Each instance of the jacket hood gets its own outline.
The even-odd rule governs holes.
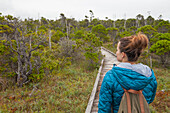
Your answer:
[[[143,89],[151,82],[154,77],[154,74],[152,70],[147,66],[140,63],[141,64],[135,64],[131,65],[130,63],[120,63],[118,66],[114,65],[112,69],[113,74],[121,86],[128,90],[129,89],[139,90]]]
[[[143,75],[147,77],[150,77],[152,75],[152,71],[151,70],[147,65],[143,65],[142,63],[137,64],[133,64],[133,65],[129,63],[121,63],[117,66],[119,67],[126,68],[126,69],[130,69]]]

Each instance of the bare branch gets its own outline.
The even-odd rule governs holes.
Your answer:
[[[20,54],[19,51],[15,50],[12,46],[12,43],[10,39],[9,42],[10,40],[10,45],[11,49],[19,54]]]
[[[34,87],[33,85],[33,89],[32,92],[28,95],[31,97],[34,92],[38,89],[37,86],[39,85],[35,85]]]

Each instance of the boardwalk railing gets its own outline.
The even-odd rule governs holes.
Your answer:
[[[101,47],[102,53],[103,54],[106,56],[102,59],[100,68],[99,69],[95,82],[90,98],[86,109],[85,113],[97,113],[98,111],[98,106],[99,98],[100,88],[104,77],[106,72],[112,68],[113,64],[117,61],[116,56],[113,52],[110,51],[103,47]]]
[[[116,54],[115,54],[109,50],[103,47],[100,48],[103,49],[108,52],[115,56],[116,58]]]
[[[91,95],[86,109],[85,113],[90,113],[91,112],[94,100],[97,90],[97,88],[100,78],[101,71],[103,67],[103,65],[104,59],[102,59],[100,68],[99,69],[95,82]]]

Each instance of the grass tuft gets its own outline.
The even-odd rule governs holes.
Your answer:
[[[69,67],[65,68],[61,71],[54,75],[50,77],[47,77],[41,80],[39,84],[36,84],[32,83],[21,88],[14,87],[6,90],[7,91],[0,92],[0,112],[36,112],[40,112],[44,113],[48,112],[67,113],[73,112],[84,113],[90,97],[91,92],[97,75],[97,70],[87,71],[83,68],[78,65],[74,64]],[[32,90],[35,89],[34,91]]]

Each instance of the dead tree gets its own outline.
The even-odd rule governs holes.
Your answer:
[[[16,72],[17,76],[17,85],[21,87],[24,84],[30,81],[29,80],[28,78],[30,74],[31,76],[33,69],[33,63],[31,61],[32,56],[32,52],[38,49],[40,45],[44,42],[43,38],[42,40],[43,34],[38,35],[37,37],[39,41],[36,44],[33,39],[33,35],[31,35],[27,34],[27,29],[26,25],[18,20],[16,20],[18,19],[14,20],[12,24],[14,26],[10,27],[14,30],[13,31],[12,33],[7,33],[7,41],[9,41],[10,48],[17,54],[17,68]],[[34,48],[33,46],[29,48],[30,42],[32,43],[34,42]],[[34,41],[29,41],[32,40]]]

